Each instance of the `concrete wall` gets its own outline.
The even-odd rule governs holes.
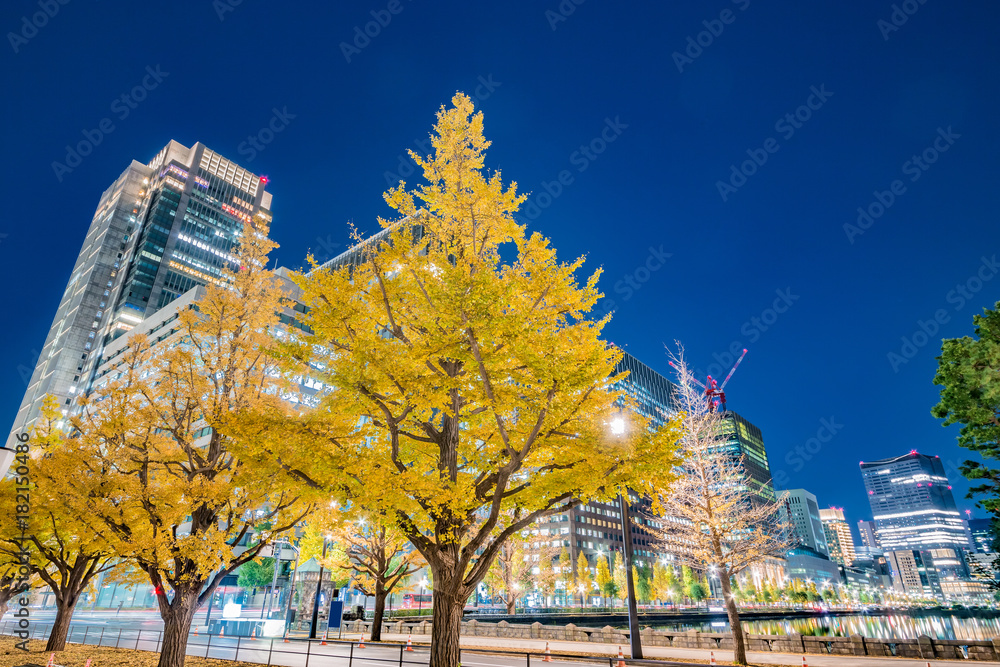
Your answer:
[[[799,654],[863,655],[925,659],[942,659],[990,661],[1000,661],[1000,637],[989,640],[937,640],[924,636],[911,640],[868,639],[860,636],[844,637],[821,637],[794,634],[790,635],[747,635],[748,650],[756,652],[775,652]],[[471,620],[462,622],[461,635],[470,636],[571,641],[626,645],[629,641],[628,631],[607,626],[599,629],[578,627],[572,624],[561,626],[543,625],[537,622],[529,625],[506,623],[485,623]],[[728,633],[674,632],[644,628],[642,632],[642,645],[687,648],[732,649],[732,639]],[[427,621],[415,622],[396,621],[383,623],[383,633],[425,635],[431,634],[431,623]],[[355,621],[345,623],[345,631],[370,633],[371,622]]]

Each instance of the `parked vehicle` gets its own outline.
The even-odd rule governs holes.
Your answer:
[[[433,598],[433,594],[403,594],[402,608],[407,609],[426,609],[430,610],[432,608]]]

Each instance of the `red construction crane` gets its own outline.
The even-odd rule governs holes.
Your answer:
[[[707,385],[702,383],[692,376],[693,382],[703,389],[711,411],[718,409],[721,404],[721,410],[726,412],[726,396],[724,389],[726,385],[745,356],[748,350],[744,348],[741,355],[737,360],[720,386],[717,381],[711,375],[707,376]],[[677,368],[673,362],[669,362],[672,367]]]

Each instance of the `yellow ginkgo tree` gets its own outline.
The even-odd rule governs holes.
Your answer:
[[[380,641],[387,598],[399,584],[426,565],[419,553],[411,546],[407,538],[395,524],[372,512],[367,512],[359,507],[331,514],[331,538],[340,548],[333,553],[327,566],[334,568],[350,578],[352,586],[366,595],[374,598],[371,637],[371,641]]]
[[[221,580],[303,520],[315,505],[315,484],[297,469],[306,461],[314,468],[323,455],[284,446],[259,426],[261,413],[277,418],[293,412],[295,389],[280,372],[274,350],[285,293],[267,267],[267,254],[275,245],[268,239],[266,222],[258,218],[244,226],[231,264],[217,284],[209,284],[192,308],[182,308],[164,340],[155,344],[139,334],[130,337],[114,370],[98,380],[94,389],[81,403],[82,412],[73,418],[70,434],[49,445],[52,455],[66,458],[65,500],[114,553],[146,576],[154,588],[164,627],[159,667],[180,667],[184,661],[189,630],[196,609],[211,597]]]
[[[48,585],[55,599],[56,613],[45,650],[60,651],[64,649],[73,612],[83,593],[99,574],[116,566],[120,561],[106,543],[86,525],[78,513],[67,508],[61,499],[66,492],[65,480],[72,477],[76,471],[68,465],[70,458],[62,456],[26,457],[21,467],[29,472],[25,476],[7,478],[0,481],[0,602],[4,606],[15,591],[4,583],[8,581],[4,574],[20,571],[18,564],[26,566],[31,582],[36,585]],[[51,413],[51,402],[46,402],[45,413]],[[50,420],[43,419],[42,430],[46,430]],[[16,511],[21,503],[27,503],[23,512]]]
[[[296,353],[332,390],[322,395],[313,427],[325,416],[340,424],[344,415],[361,416],[370,434],[363,443],[323,440],[346,463],[338,482],[345,497],[392,520],[426,560],[435,581],[430,667],[452,667],[459,662],[459,629],[463,608],[506,541],[542,517],[562,512],[584,500],[615,497],[626,485],[643,494],[670,480],[677,434],[672,424],[655,431],[641,414],[630,415],[627,435],[609,432],[629,410],[629,398],[616,384],[615,366],[622,354],[600,337],[607,320],[587,316],[599,298],[598,271],[578,281],[584,259],[561,263],[547,238],[528,232],[514,217],[524,198],[496,172],[486,172],[483,118],[466,95],[456,94],[451,108],[441,108],[431,139],[432,155],[411,155],[423,171],[424,183],[410,190],[404,182],[384,195],[398,217],[379,221],[383,232],[356,247],[350,261],[297,277],[313,335]]]

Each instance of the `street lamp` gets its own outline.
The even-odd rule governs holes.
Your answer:
[[[294,550],[296,555],[295,561],[292,570],[286,602],[285,617],[285,625],[283,637],[286,639],[289,631],[290,621],[291,601],[294,596],[294,586],[297,573],[297,569],[300,553],[299,547],[292,545],[289,540],[288,546]]]

